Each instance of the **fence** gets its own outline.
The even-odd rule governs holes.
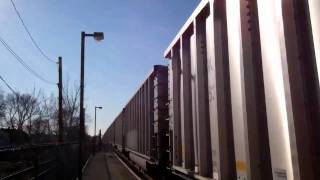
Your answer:
[[[0,149],[0,180],[9,180],[13,179],[17,180],[36,179],[43,179],[50,180],[57,179],[61,180],[68,179],[76,179],[78,172],[78,163],[79,154],[78,156],[79,144],[77,143],[66,143],[62,144],[54,144],[32,145],[17,147],[8,147],[4,149]],[[84,146],[83,155],[83,159],[87,160],[90,154],[92,149],[89,144]],[[84,165],[85,161],[80,164]]]

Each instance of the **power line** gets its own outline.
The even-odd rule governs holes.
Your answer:
[[[36,42],[32,35],[21,16],[17,8],[16,7],[15,2],[14,4],[13,0],[10,0],[12,5],[13,6],[16,13],[23,26],[25,30],[29,36],[29,37],[34,45],[42,55],[45,59],[53,63],[57,63],[56,62],[48,57]]]
[[[4,40],[0,37],[0,41],[7,50],[14,56],[17,61],[18,59],[18,62],[22,65],[32,74],[39,79],[46,83],[51,84],[56,84],[45,79],[37,73],[27,64],[25,62],[21,57],[16,54]]]
[[[54,85],[56,84],[45,79],[30,67],[21,57],[16,54],[4,40],[0,37],[0,41],[7,50],[14,56],[16,60],[18,60],[19,63],[24,66],[26,70],[27,70],[36,77],[46,83]]]
[[[15,94],[17,94],[13,88],[8,84],[4,78],[0,75],[0,78],[9,89]]]

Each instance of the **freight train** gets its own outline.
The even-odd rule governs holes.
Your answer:
[[[230,180],[316,180],[320,179],[320,26],[320,1],[316,0],[202,0],[164,53],[164,57],[169,60],[169,66],[156,66],[138,91],[107,130],[103,137],[104,143],[110,143],[121,152],[147,172],[157,169],[160,175],[165,170],[180,177],[197,179]]]
[[[167,104],[168,106],[168,70],[167,66],[155,65],[150,73],[139,89],[123,109],[102,137],[104,143],[112,143],[116,149],[123,153],[143,169],[148,172],[164,170],[168,165],[168,161],[169,151],[168,153],[169,141],[168,133],[169,125]]]

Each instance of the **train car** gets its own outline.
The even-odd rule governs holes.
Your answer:
[[[124,143],[123,136],[123,115],[121,112],[116,118],[114,121],[114,144],[117,148],[121,150],[125,147],[123,143]]]
[[[103,133],[102,139],[102,143],[105,144],[115,144],[115,136],[114,123],[112,123],[108,128],[104,134]]]
[[[111,126],[107,130],[104,135],[105,143],[112,143],[116,149],[126,155],[130,159],[146,171],[153,171],[156,169],[165,169],[168,165],[168,144],[169,139],[167,135],[169,126],[168,121],[168,72],[167,66],[155,65],[151,73],[147,77],[138,90],[115,119]]]
[[[294,180],[301,179],[315,180],[320,178],[320,120],[320,95],[319,84],[320,74],[319,63],[320,5],[319,1],[309,0],[300,1],[292,0],[202,0],[197,8],[187,21],[164,53],[164,57],[170,60],[169,72],[170,129],[172,170],[175,174],[201,179],[220,179],[224,180],[235,179],[263,180],[278,179]]]

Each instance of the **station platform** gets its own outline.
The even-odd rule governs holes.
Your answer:
[[[83,174],[83,180],[134,180],[141,179],[125,165],[117,155],[112,152],[99,152],[94,155],[88,162]]]

